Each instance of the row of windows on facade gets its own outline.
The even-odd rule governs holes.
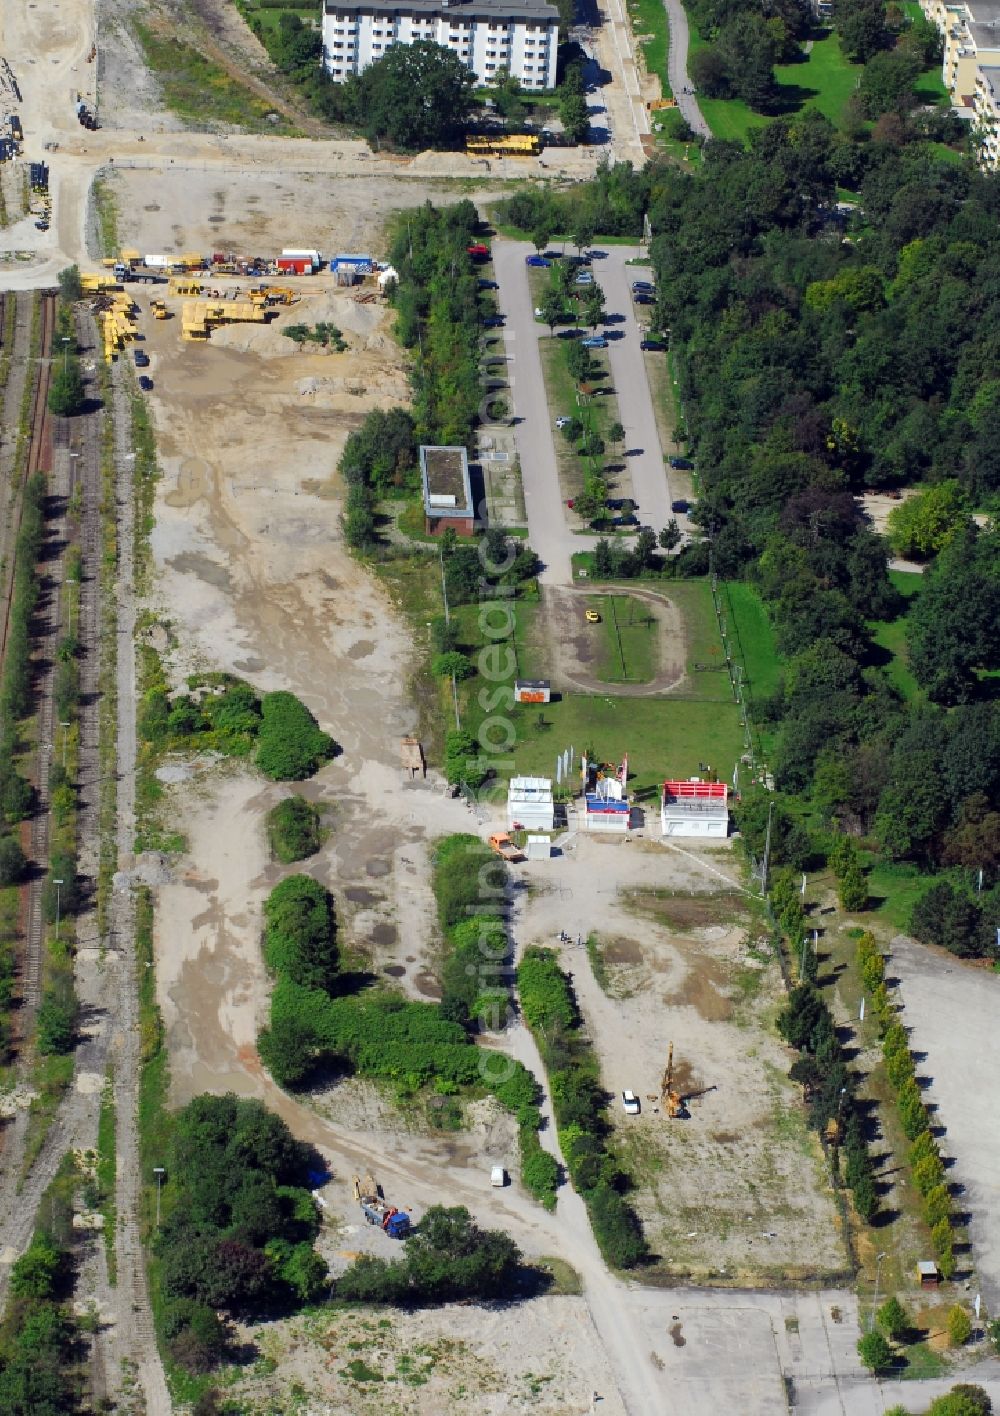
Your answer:
[[[455,20],[453,32],[471,33],[473,29],[492,32],[503,31],[511,34],[515,24],[504,22],[462,22]],[[435,26],[438,20],[438,16],[409,16],[400,14],[395,21],[382,22],[390,31],[396,24],[410,21],[414,28],[421,26]],[[355,27],[362,20],[370,20],[374,17],[355,14],[339,14],[334,17],[336,22],[336,32],[341,32],[344,26]],[[528,34],[541,34],[547,38],[549,33],[549,26],[531,23],[519,26]],[[379,23],[376,19],[372,28],[377,31]]]
[[[344,60],[349,71],[354,71],[356,67],[355,56],[349,54],[345,56],[335,55],[335,60]],[[334,62],[331,71],[334,76],[338,76],[344,73],[343,63]],[[490,74],[494,73],[498,67],[495,63],[487,62],[483,65],[485,73]],[[529,64],[525,64],[521,67],[526,75],[531,75],[535,66]],[[546,73],[546,65],[540,64],[537,67],[540,77]],[[378,50],[381,46],[373,46],[373,52]],[[526,82],[536,82],[531,76]],[[335,50],[340,46],[334,45]],[[541,82],[541,77],[536,81]]]

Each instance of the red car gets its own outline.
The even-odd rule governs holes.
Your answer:
[[[574,506],[574,499],[567,499],[567,507],[572,510]]]

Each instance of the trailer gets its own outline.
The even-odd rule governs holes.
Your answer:
[[[353,1179],[354,1194],[369,1224],[381,1228],[389,1237],[402,1240],[409,1236],[411,1228],[411,1222],[408,1214],[387,1203],[382,1194],[381,1188],[369,1173],[363,1180],[355,1175]]]
[[[308,257],[298,256],[283,256],[279,257],[276,264],[278,272],[303,276],[315,273],[315,268],[312,262]]]

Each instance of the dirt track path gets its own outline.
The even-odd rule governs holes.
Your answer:
[[[546,606],[545,625],[551,628],[549,650],[557,669],[552,678],[554,685],[589,694],[631,697],[658,697],[676,691],[685,681],[686,676],[682,617],[667,592],[588,581],[585,586],[566,588],[544,585],[542,591]],[[631,597],[656,608],[658,625],[658,673],[647,683],[608,682],[586,672],[586,659],[591,653],[595,627],[586,623],[584,616],[588,600],[597,595]],[[575,634],[566,629],[570,624],[576,628]]]

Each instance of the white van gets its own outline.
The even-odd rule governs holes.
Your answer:
[[[498,1165],[491,1168],[491,1186],[501,1188],[506,1186],[508,1182],[507,1172],[503,1166]]]

